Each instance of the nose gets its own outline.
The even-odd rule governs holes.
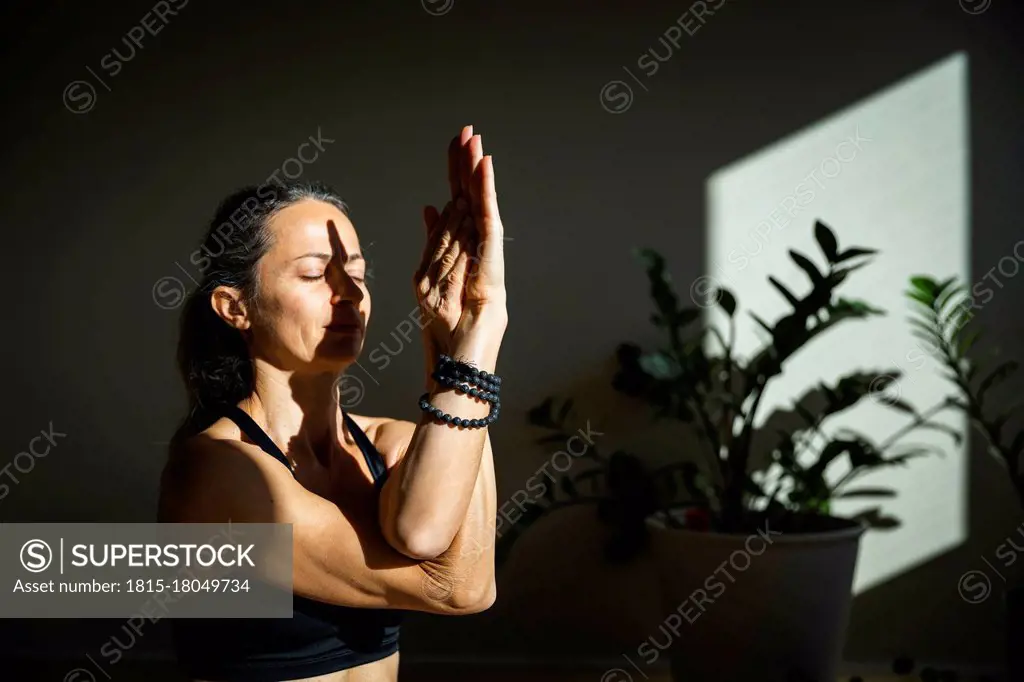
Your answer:
[[[332,257],[326,269],[325,276],[332,288],[331,304],[344,300],[351,301],[357,304],[365,297],[363,291],[359,284],[345,270],[349,254],[340,237],[338,227],[333,220],[327,220],[327,236],[331,246]]]
[[[335,304],[341,301],[350,301],[357,304],[362,301],[365,295],[362,289],[352,276],[347,273],[343,267],[332,263],[330,267],[327,268],[328,272],[327,277],[332,289],[331,303]]]

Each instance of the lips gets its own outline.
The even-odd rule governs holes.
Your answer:
[[[363,326],[360,316],[351,314],[339,315],[337,319],[327,326],[327,330],[345,332],[361,331]]]
[[[360,325],[330,325],[327,329],[334,332],[360,332],[362,329]]]

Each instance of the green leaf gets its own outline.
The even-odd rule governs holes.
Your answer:
[[[937,338],[932,334],[920,331],[916,329],[911,331],[911,335],[927,343],[929,347],[929,352],[933,354],[938,351],[940,351],[944,344],[942,340]]]
[[[934,293],[937,300],[944,300],[944,296],[949,288],[956,282],[956,276],[950,277],[943,281],[937,283],[934,289]]]
[[[818,269],[811,260],[802,254],[792,249],[788,253],[793,261],[808,275],[812,283],[816,285],[824,281],[824,275]]]
[[[737,303],[735,298],[731,291],[723,287],[717,287],[717,295],[718,303],[723,309],[729,317],[733,317],[737,307]]]
[[[642,355],[639,359],[639,364],[642,370],[651,377],[658,379],[673,379],[679,376],[681,369],[675,359],[662,352],[655,352]]]
[[[944,313],[948,312],[948,307],[951,302],[958,302],[966,292],[965,287],[958,285],[949,286],[955,281],[951,279],[938,285],[938,289],[943,293],[936,298],[936,310],[940,313]]]
[[[779,281],[773,276],[768,277],[770,283],[782,294],[794,309],[799,308],[801,302],[800,299],[791,292]]]
[[[861,488],[848,490],[838,495],[837,498],[877,498],[884,497],[889,498],[896,497],[897,493],[894,489],[888,488]]]
[[[962,306],[956,308],[950,313],[942,324],[942,328],[951,339],[955,339],[962,332],[974,317],[969,306]]]
[[[914,289],[906,291],[906,295],[913,300],[923,305],[929,310],[933,309],[934,298],[930,294]]]
[[[822,450],[817,461],[809,470],[814,472],[816,476],[821,476],[829,464],[844,453],[857,445],[852,441],[839,439],[835,439],[828,442]]]
[[[981,337],[981,330],[974,330],[963,337],[960,341],[957,347],[957,357],[965,357],[978,339]]]
[[[930,300],[934,301],[937,294],[938,285],[934,279],[928,276],[915,276],[910,279],[911,284],[917,291],[926,295]]]
[[[924,332],[928,336],[932,338],[936,343],[940,345],[944,344],[944,339],[934,326],[925,321],[914,318],[907,318],[910,325]]]
[[[829,263],[835,263],[838,257],[838,244],[835,235],[831,229],[819,220],[816,222],[814,227],[816,239],[824,255]]]

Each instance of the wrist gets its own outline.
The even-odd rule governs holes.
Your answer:
[[[447,353],[451,357],[490,373],[495,373],[498,353],[500,346],[500,337],[495,338],[493,334],[487,331],[478,331],[480,332],[465,335],[454,341],[451,348]]]
[[[452,347],[466,343],[486,343],[492,341],[499,344],[507,326],[507,314],[505,306],[491,306],[465,309],[452,335]]]

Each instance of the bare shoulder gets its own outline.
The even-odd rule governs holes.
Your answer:
[[[411,421],[384,417],[374,417],[349,414],[356,423],[366,434],[377,450],[382,454],[389,469],[396,465],[404,455],[418,424]]]
[[[218,522],[217,516],[232,514],[231,502],[240,498],[264,499],[275,489],[291,481],[290,472],[277,461],[265,455],[259,447],[243,442],[238,429],[228,420],[221,420],[204,431],[171,446],[161,477],[158,518],[170,522]]]

